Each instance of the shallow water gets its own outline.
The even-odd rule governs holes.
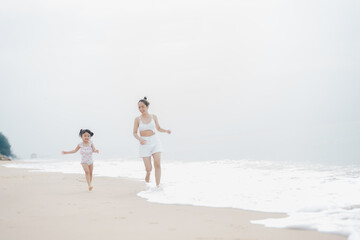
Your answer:
[[[168,204],[186,204],[199,206],[220,207],[227,207],[268,212],[281,212],[289,214],[288,218],[278,219],[269,219],[253,221],[254,223],[272,227],[286,228],[315,229],[319,231],[342,234],[348,236],[350,240],[360,240],[360,166],[327,166],[311,164],[299,164],[279,162],[240,160],[219,160],[213,161],[190,162],[186,161],[163,161],[162,168],[162,182],[160,190],[154,187],[154,178],[146,190],[138,193],[139,196],[153,202]],[[94,174],[98,176],[121,177],[131,178],[142,181],[145,173],[142,161],[137,159],[109,159],[105,160],[96,160]],[[83,173],[80,163],[73,160],[49,159],[36,159],[4,164],[8,167],[29,168],[35,171],[72,173]]]

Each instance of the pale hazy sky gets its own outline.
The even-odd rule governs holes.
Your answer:
[[[73,0],[69,1],[6,1],[0,1],[0,129],[8,138],[17,157],[28,158],[32,152],[42,157],[59,157],[61,150],[71,150],[81,141],[77,135],[80,128],[89,128],[95,132],[93,140],[101,152],[100,158],[138,156],[138,144],[132,135],[133,120],[138,114],[137,101],[146,95],[151,103],[150,111],[158,115],[161,127],[172,129],[173,135],[160,134],[166,150],[163,158],[172,159],[254,159],[346,162],[359,162],[360,155],[360,2],[356,0],[293,1],[281,0],[256,0],[216,1],[204,0],[166,1],[162,0],[102,1]]]

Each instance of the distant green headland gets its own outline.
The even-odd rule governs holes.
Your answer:
[[[7,138],[0,131],[0,160],[11,160],[10,157],[14,157],[14,155],[11,150],[11,146]]]

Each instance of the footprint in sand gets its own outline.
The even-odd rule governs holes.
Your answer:
[[[124,217],[114,217],[115,220],[126,220],[128,218]]]
[[[206,238],[200,237],[196,239],[201,240],[223,240],[223,238],[217,238],[219,237],[211,238]]]

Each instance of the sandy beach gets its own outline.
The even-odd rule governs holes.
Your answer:
[[[83,175],[75,174],[46,173],[30,172],[24,169],[7,168],[2,166],[5,162],[0,164],[0,200],[0,239],[13,240],[32,239],[36,240],[49,239],[105,239],[109,240],[114,239],[138,240],[151,239],[157,240],[190,239],[204,240],[217,239],[248,240],[252,239],[301,240],[343,240],[347,237],[317,232],[292,229],[280,229],[268,228],[250,223],[251,220],[279,217],[284,217],[284,214],[277,214],[248,211],[228,208],[215,208],[158,204],[150,203],[141,198],[137,197],[137,193],[146,188],[144,183],[120,178],[94,177],[94,190],[89,192]]]

